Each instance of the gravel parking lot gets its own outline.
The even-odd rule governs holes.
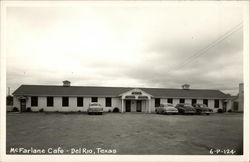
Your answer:
[[[102,148],[106,150],[116,150],[116,154],[155,154],[178,155],[209,155],[211,150],[219,149],[224,150],[228,149],[236,151],[235,154],[242,154],[243,130],[243,114],[236,113],[214,114],[209,116],[203,115],[166,115],[135,113],[106,113],[103,115],[91,115],[76,113],[71,113],[67,114],[61,113],[7,113],[7,153],[10,153],[10,148],[18,148],[22,147],[27,148],[44,148],[44,149],[61,147],[65,150],[71,149],[84,148],[91,150],[98,148]],[[72,152],[64,152],[66,155]]]

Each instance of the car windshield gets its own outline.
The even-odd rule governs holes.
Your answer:
[[[173,107],[173,104],[167,103],[165,104],[161,104],[165,107],[169,107],[169,106]]]

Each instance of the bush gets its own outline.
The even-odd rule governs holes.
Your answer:
[[[109,112],[111,112],[110,108],[108,111]]]
[[[44,112],[44,109],[42,107],[40,110],[39,108],[39,112]]]
[[[19,111],[17,107],[14,107],[12,111],[14,112],[18,112]]]
[[[232,112],[231,108],[230,110],[229,108],[228,112]]]
[[[31,108],[29,106],[26,110],[26,112],[32,112]]]
[[[113,112],[120,112],[119,108],[115,107],[113,110]]]
[[[217,113],[223,113],[223,109],[219,109],[218,108]]]

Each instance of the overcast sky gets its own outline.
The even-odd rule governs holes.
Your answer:
[[[138,87],[179,88],[182,84],[187,83],[193,88],[212,89],[219,89],[226,93],[237,94],[238,90],[238,84],[243,81],[243,32],[241,25],[243,18],[241,7],[233,5],[220,5],[220,3],[213,3],[209,5],[205,3],[183,5],[171,5],[151,6],[147,5],[125,6],[107,6],[55,7],[7,7],[7,86],[13,91],[22,84],[32,84],[61,85],[63,80],[70,80],[72,85],[93,86],[115,86]],[[223,35],[232,29],[236,29],[224,38]],[[196,53],[205,49],[205,53]],[[216,42],[220,37],[224,40]],[[211,44],[212,48],[206,48]]]

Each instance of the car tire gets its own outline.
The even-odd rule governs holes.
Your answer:
[[[206,113],[206,115],[210,115],[210,113]]]

